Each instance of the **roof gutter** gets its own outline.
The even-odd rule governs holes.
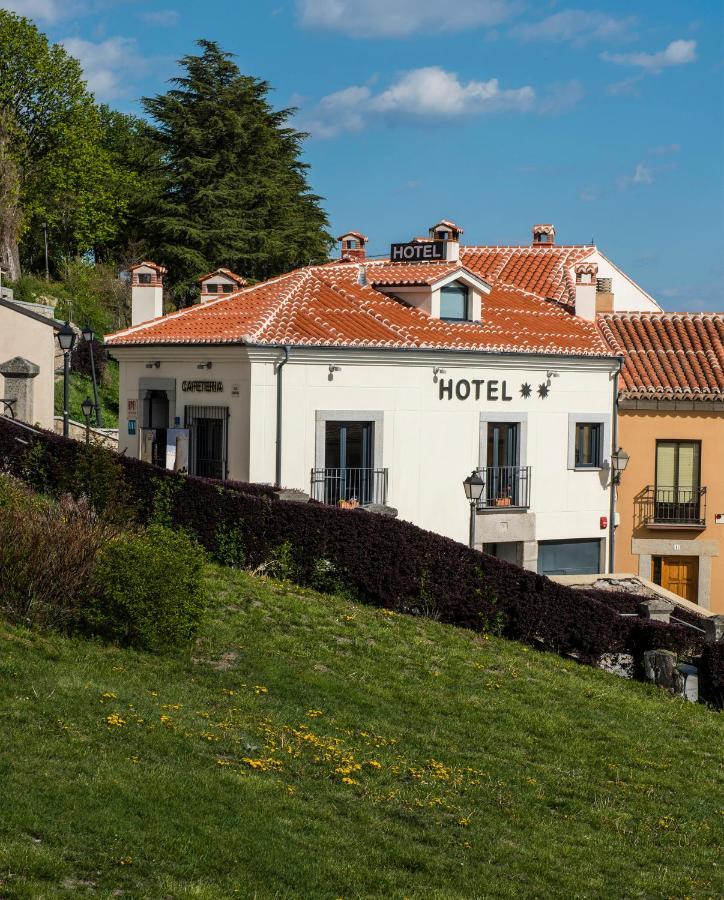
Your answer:
[[[615,522],[617,486],[615,480],[614,469],[611,461],[610,476],[611,481],[610,488],[609,527],[609,557],[608,570],[609,574],[613,574],[615,570]],[[618,367],[614,374],[613,383],[612,416],[611,439],[612,444],[611,453],[615,453],[618,448],[618,392],[619,378],[623,367],[624,357],[618,357]]]
[[[275,471],[275,487],[281,487],[282,455],[283,400],[283,367],[287,364],[290,354],[290,347],[286,345],[282,347],[283,356],[276,365],[276,448]]]

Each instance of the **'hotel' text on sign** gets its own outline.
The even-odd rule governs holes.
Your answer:
[[[485,399],[489,401],[510,401],[514,398],[508,393],[507,381],[475,379],[469,380],[463,378],[453,383],[453,379],[443,379],[439,379],[439,400],[445,399],[452,400],[453,396],[460,400],[466,400],[472,398],[476,400]]]

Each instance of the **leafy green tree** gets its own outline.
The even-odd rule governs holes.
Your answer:
[[[96,243],[110,240],[118,228],[134,175],[116,164],[104,144],[101,116],[84,82],[80,64],[59,45],[52,44],[29,20],[0,9],[0,209],[0,263],[9,269],[11,279],[19,276],[21,255],[38,269],[43,255],[42,223],[47,223],[53,262],[92,250]]]
[[[268,102],[269,83],[241,73],[229,54],[221,50],[217,42],[197,41],[202,53],[185,57],[179,62],[184,72],[166,93],[143,101],[157,128],[157,138],[163,158],[163,183],[161,193],[145,224],[153,251],[169,269],[179,299],[193,290],[193,278],[222,264],[248,277],[262,279],[327,256],[331,243],[325,214],[307,182],[307,166],[299,159],[304,135],[288,125],[293,109],[274,110]]]

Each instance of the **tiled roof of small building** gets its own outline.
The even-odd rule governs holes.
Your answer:
[[[631,399],[657,399],[711,401],[724,402],[724,313],[613,313],[599,315],[597,322],[600,332],[613,353],[624,356],[620,396]]]
[[[359,284],[359,265],[347,262],[308,267],[212,301],[176,312],[111,335],[106,340],[109,345],[205,344],[234,343],[321,346],[476,350],[609,356],[610,352],[594,324],[575,316],[560,305],[512,285],[498,284],[483,300],[482,322],[453,322],[437,319],[375,289],[375,270],[382,277],[393,267],[388,261],[365,261],[366,284]],[[441,272],[455,271],[458,266],[452,263],[398,265],[407,272],[434,265],[437,279]],[[483,272],[466,262],[466,267],[484,278]]]
[[[247,281],[244,277],[237,274],[228,269],[222,267],[205,274],[197,278],[197,282],[202,282],[212,277],[219,275],[223,275],[241,285],[246,285]]]

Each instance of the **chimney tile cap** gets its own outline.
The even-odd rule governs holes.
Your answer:
[[[337,237],[337,241],[341,241],[348,237],[352,237],[356,238],[365,244],[368,243],[368,238],[360,232],[356,231],[349,231],[344,233]]]
[[[226,268],[220,267],[213,271],[201,276],[197,279],[197,282],[203,282],[217,275],[222,275],[230,279],[235,282],[240,286],[244,286],[247,284],[247,280],[243,277]]]
[[[140,268],[145,267],[151,268],[160,274],[167,274],[168,271],[166,267],[163,266],[150,261],[142,261],[129,267],[129,271],[133,272],[134,271]]]
[[[535,224],[532,229],[532,233],[535,235],[538,234],[555,235],[555,229],[554,224],[548,223],[546,224]]]
[[[464,234],[464,229],[454,223],[450,220],[440,220],[431,227],[430,231],[433,232],[441,226],[445,227],[460,234]]]

